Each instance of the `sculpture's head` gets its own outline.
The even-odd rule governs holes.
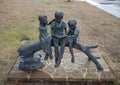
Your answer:
[[[63,19],[63,12],[59,10],[58,9],[55,13],[55,19],[58,23],[59,22]]]
[[[70,29],[75,29],[77,24],[76,20],[72,19],[68,21],[68,25]]]
[[[47,25],[48,22],[47,17],[46,15],[42,15],[38,16],[38,21],[39,19],[40,24],[45,25]]]

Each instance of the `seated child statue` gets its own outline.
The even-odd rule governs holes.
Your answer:
[[[67,37],[68,41],[68,44],[70,52],[72,56],[71,61],[73,63],[75,63],[75,58],[74,53],[72,47],[73,44],[78,43],[79,37],[78,39],[79,31],[79,30],[76,26],[77,23],[76,20],[72,19],[68,21],[69,30],[68,33],[68,39]]]
[[[66,43],[65,37],[66,33],[66,24],[63,20],[64,15],[62,11],[58,10],[55,12],[55,13],[54,17],[56,18],[52,20],[49,24],[51,27],[52,41],[54,46],[55,56],[55,67],[59,67],[60,64],[63,57],[64,52],[64,48]],[[60,44],[60,49],[59,47]]]

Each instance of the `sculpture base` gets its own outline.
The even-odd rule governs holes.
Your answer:
[[[104,69],[104,71],[100,72],[96,69],[96,67],[92,61],[89,61],[87,56],[83,53],[75,53],[75,57],[76,61],[75,63],[71,63],[71,57],[70,53],[64,53],[64,56],[62,60],[61,65],[57,68],[53,67],[55,66],[54,59],[53,60],[49,60],[44,62],[46,66],[41,69],[35,70],[23,71],[18,69],[19,64],[19,60],[17,59],[14,65],[13,66],[13,67],[9,73],[7,77],[10,80],[21,80],[26,81],[24,80],[37,81],[42,81],[40,80],[47,81],[76,81],[74,82],[79,81],[108,81],[115,80],[115,78],[108,66],[101,55],[98,53],[94,53],[95,57],[96,56],[101,58],[99,59],[98,60],[103,67]]]

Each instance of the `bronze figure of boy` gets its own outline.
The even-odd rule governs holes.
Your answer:
[[[62,22],[63,16],[64,16],[62,11],[59,10],[55,12],[55,19],[54,19],[49,23],[51,27],[51,31],[52,39],[54,47],[55,55],[55,67],[58,67],[60,65],[62,57],[63,57],[65,44],[66,39],[65,41],[66,29],[66,24],[63,20]],[[60,44],[60,48],[59,50],[59,46]]]

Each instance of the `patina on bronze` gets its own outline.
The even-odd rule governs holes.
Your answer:
[[[71,61],[73,63],[75,63],[75,58],[74,53],[72,48],[73,44],[79,43],[79,37],[78,39],[79,31],[79,30],[76,26],[77,23],[76,20],[72,19],[68,21],[69,30],[67,35],[68,35],[67,39],[70,52],[72,56]]]
[[[46,15],[41,15],[38,17],[39,23],[40,21],[39,28],[39,33],[40,31],[39,39],[41,43],[41,46],[43,50],[45,53],[44,61],[45,60],[49,59],[47,58],[50,57],[48,58],[53,59],[52,51],[51,44],[51,38],[47,31],[48,30],[48,26],[47,22],[48,24],[47,17]]]
[[[41,68],[44,66],[43,62],[41,61],[41,57],[40,53],[35,55],[36,52],[40,50],[42,50],[46,53],[45,54],[44,60],[51,59],[53,59],[52,52],[52,51],[51,47],[54,46],[55,67],[59,67],[61,63],[61,61],[63,57],[65,47],[69,47],[70,52],[72,56],[71,61],[73,63],[75,63],[75,58],[74,54],[73,49],[74,48],[83,52],[88,56],[88,60],[91,60],[96,66],[99,71],[103,71],[103,68],[97,60],[99,57],[94,56],[90,50],[90,49],[99,47],[97,46],[99,45],[90,46],[79,44],[79,40],[78,36],[79,34],[79,30],[77,26],[77,21],[74,19],[72,19],[68,21],[69,30],[67,33],[66,27],[67,29],[66,23],[62,20],[64,16],[63,12],[59,10],[55,12],[55,19],[54,19],[47,24],[47,16],[45,15],[40,15],[38,18],[40,22],[39,31],[40,32],[39,41],[28,45],[26,46],[20,47],[18,50],[20,59],[19,68],[21,70],[29,70]],[[48,25],[50,25],[51,29],[51,36],[47,33]],[[59,48],[60,45],[60,50]]]
[[[63,57],[64,49],[66,42],[65,36],[66,34],[66,29],[67,27],[65,22],[63,20],[62,22],[63,16],[63,12],[59,10],[57,12],[56,10],[54,17],[55,15],[55,19],[51,21],[53,22],[50,23],[51,29],[52,39],[54,47],[55,55],[54,54],[55,58],[55,67],[58,67],[60,65],[62,57]],[[59,50],[59,46],[60,44],[60,48]],[[65,30],[65,34],[64,32]]]

